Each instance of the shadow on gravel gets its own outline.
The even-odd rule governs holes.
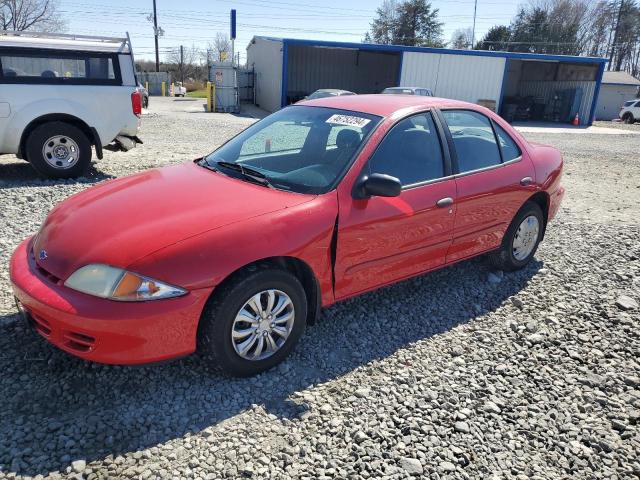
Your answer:
[[[308,409],[294,393],[349,373],[360,366],[385,358],[417,341],[424,341],[494,310],[523,288],[543,265],[536,261],[522,271],[506,274],[500,284],[487,282],[488,269],[482,259],[475,259],[346,301],[324,310],[319,323],[309,328],[293,355],[281,365],[254,378],[238,379],[225,377],[208,365],[207,359],[197,355],[173,363],[147,367],[121,367],[92,364],[72,357],[51,347],[13,315],[0,316],[0,391],[2,396],[0,414],[0,475],[15,472],[25,475],[47,474],[56,471],[64,472],[76,458],[91,461],[145,449],[186,435],[201,435],[203,430],[259,405],[280,418],[296,419]],[[334,394],[349,396],[352,392],[338,392]]]
[[[27,162],[17,161],[16,163],[4,164],[0,164],[0,189],[27,187],[34,187],[49,186],[63,184],[91,184],[115,177],[102,172],[95,168],[95,162],[90,166],[88,171],[81,177],[73,179],[48,179],[40,176]]]

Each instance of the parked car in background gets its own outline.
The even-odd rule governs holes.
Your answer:
[[[14,154],[30,163],[42,175],[54,178],[78,177],[89,167],[94,146],[98,158],[103,158],[103,147],[115,141],[130,146],[139,142],[137,135],[142,104],[141,94],[137,87],[131,47],[128,38],[112,38],[25,32],[0,32],[0,154]]]
[[[185,97],[187,91],[186,87],[183,86],[182,82],[175,82],[173,85],[173,96],[176,97]]]
[[[385,94],[410,95],[433,96],[432,90],[426,88],[418,87],[390,87],[385,89],[380,93]]]
[[[140,91],[142,98],[142,107],[144,108],[148,108],[149,102],[149,95],[148,90],[141,84],[143,83],[138,82],[138,90]]]
[[[305,96],[305,100],[310,100],[329,97],[351,95],[356,95],[355,93],[350,91],[337,89],[320,89],[315,91],[306,97]]]
[[[62,202],[51,212],[36,235],[21,242],[11,258],[10,275],[19,308],[42,336],[63,350],[88,360],[117,364],[136,364],[160,361],[193,353],[199,345],[227,372],[237,375],[252,375],[276,365],[289,354],[309,323],[313,323],[322,307],[392,283],[486,253],[497,268],[516,271],[530,262],[565,194],[561,183],[562,157],[556,148],[530,143],[497,114],[476,104],[422,96],[355,95],[309,100],[282,109],[251,126],[202,159],[101,183]]]
[[[632,124],[636,121],[640,121],[640,98],[635,100],[625,102],[619,114],[619,118],[623,120],[626,124]]]

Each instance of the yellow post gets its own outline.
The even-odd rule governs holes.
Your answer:
[[[170,90],[169,95],[171,96],[175,96],[175,84],[172,82],[170,86]]]
[[[145,88],[148,92],[148,81],[146,81],[145,84]]]
[[[212,84],[212,94],[211,92],[212,100],[212,112],[215,112],[216,110],[216,83]]]
[[[212,112],[212,105],[211,86],[211,82],[207,82],[206,86],[207,92],[207,107],[206,111],[208,112]]]
[[[161,95],[164,97],[166,94],[166,83],[163,81],[161,84]]]

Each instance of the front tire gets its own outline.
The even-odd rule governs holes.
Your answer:
[[[33,130],[26,141],[26,158],[41,175],[51,178],[70,178],[82,175],[90,165],[92,156],[91,143],[85,134],[76,126],[63,122],[55,121],[42,124]]]
[[[500,249],[494,252],[490,256],[490,261],[495,268],[506,271],[514,271],[525,267],[533,258],[543,236],[545,226],[543,212],[538,204],[528,200],[516,215],[506,232]]]
[[[216,290],[205,306],[200,322],[198,338],[201,349],[212,356],[215,362],[225,373],[235,376],[251,376],[271,368],[288,356],[303,333],[305,328],[307,312],[307,300],[304,289],[298,279],[288,271],[266,266],[255,266],[240,273],[226,284]]]
[[[632,124],[636,121],[631,113],[626,113],[623,119],[626,124]]]

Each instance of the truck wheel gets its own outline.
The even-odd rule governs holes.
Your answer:
[[[305,291],[297,278],[287,271],[258,265],[240,273],[212,295],[204,310],[200,321],[198,338],[200,349],[210,354],[218,366],[228,374],[236,376],[247,376],[254,375],[270,368],[281,362],[291,351],[304,331],[306,323],[307,305]]]
[[[92,156],[91,143],[85,134],[78,128],[73,125],[63,122],[55,121],[40,125],[30,134],[26,142],[26,158],[41,175],[52,178],[66,178],[77,177],[86,171],[90,164]]]

